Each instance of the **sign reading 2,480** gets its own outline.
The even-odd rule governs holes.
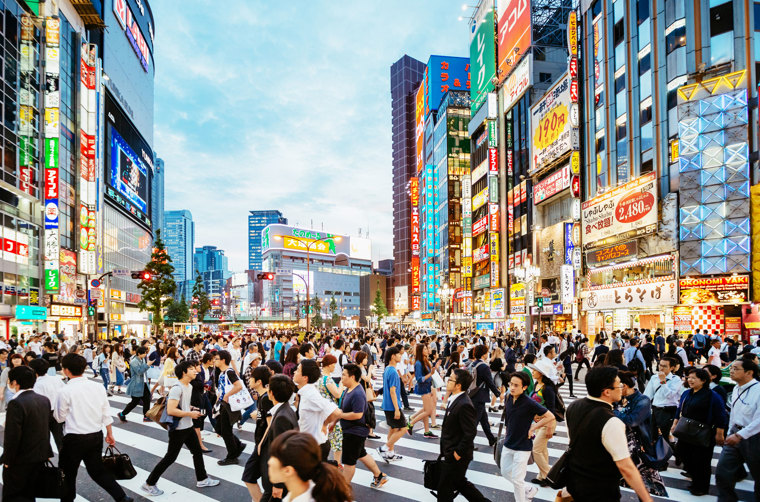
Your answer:
[[[568,114],[568,109],[563,103],[550,111],[541,119],[534,138],[535,148],[543,149],[551,145],[557,140],[567,124]]]
[[[628,223],[636,221],[647,215],[654,206],[655,201],[652,193],[648,192],[632,193],[619,201],[616,210],[616,219],[622,223]]]

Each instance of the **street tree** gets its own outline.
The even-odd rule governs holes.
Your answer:
[[[374,306],[374,312],[377,317],[378,326],[383,318],[388,315],[388,311],[384,301],[383,300],[379,289],[377,289],[375,297],[372,305]]]
[[[331,315],[331,327],[333,327],[338,323],[339,317],[337,313],[336,313],[338,309],[338,305],[333,294],[328,308]]]
[[[202,277],[199,271],[196,271],[195,283],[192,290],[192,300],[193,308],[197,309],[198,320],[202,323],[206,313],[211,309],[211,304],[207,293],[204,284]]]
[[[173,296],[176,290],[176,284],[173,276],[174,268],[170,257],[161,238],[160,230],[156,230],[156,237],[150,261],[145,265],[144,270],[150,273],[150,277],[141,279],[138,288],[143,296],[138,304],[139,311],[149,311],[153,317],[152,322],[156,329],[156,334],[160,333],[159,329],[163,322],[163,311],[173,300]]]
[[[311,321],[311,325],[317,328],[321,327],[323,323],[323,319],[321,313],[322,305],[318,295],[315,295],[312,301],[312,308],[314,313],[313,317]]]
[[[190,316],[190,310],[183,296],[179,302],[175,299],[168,305],[164,319],[165,319],[165,325],[169,326],[173,323],[188,323]]]

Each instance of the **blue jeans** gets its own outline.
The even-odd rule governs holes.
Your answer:
[[[252,413],[256,411],[257,407],[257,404],[254,400],[254,403],[249,407],[245,409],[239,421],[239,423],[241,426],[251,417]]]
[[[108,386],[110,383],[109,372],[107,368],[101,368],[100,370],[100,374],[102,378],[104,387],[108,390]]]

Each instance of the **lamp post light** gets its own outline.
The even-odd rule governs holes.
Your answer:
[[[516,278],[526,283],[526,297],[525,301],[526,307],[526,328],[525,339],[526,346],[532,335],[532,306],[535,290],[534,280],[540,276],[540,268],[532,265],[527,261],[525,265],[514,269],[514,274]],[[540,323],[540,316],[541,314],[539,310],[539,325]]]
[[[443,316],[449,315],[448,303],[453,291],[448,285],[441,287],[436,291],[441,300],[442,314],[442,323],[443,321]],[[446,321],[446,327],[447,333],[450,328],[450,320],[447,316]]]
[[[306,332],[308,333],[310,329],[310,318],[309,314],[310,304],[310,252],[313,246],[320,242],[324,243],[331,239],[334,242],[340,242],[343,238],[340,236],[331,236],[318,239],[305,239],[294,236],[287,236],[288,238],[299,242],[305,246],[306,250],[307,269],[306,280],[306,304],[307,308],[306,319]],[[277,235],[273,236],[274,240],[283,240],[283,236]]]

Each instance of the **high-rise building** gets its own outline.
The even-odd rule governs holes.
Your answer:
[[[164,160],[160,158],[156,158],[151,185],[152,198],[151,196],[151,217],[154,224],[154,236],[156,230],[159,229],[164,232],[165,203],[164,194],[165,172],[165,165]]]
[[[174,276],[177,287],[176,297],[189,300],[192,295],[192,288],[196,275],[193,265],[193,259],[195,230],[191,212],[187,210],[166,211],[164,217],[162,237],[175,269]]]
[[[262,270],[262,252],[261,235],[264,228],[271,224],[282,224],[287,225],[288,221],[279,210],[252,210],[248,217],[248,247],[249,253],[248,268],[251,270]]]
[[[415,176],[417,171],[416,132],[416,94],[420,83],[423,79],[426,65],[408,55],[404,55],[390,67],[392,131],[393,219],[394,272],[393,276],[394,298],[402,300],[394,302],[394,313],[401,314],[409,313],[412,302],[411,279],[412,252],[411,245],[411,216],[412,206],[408,191],[411,178]]]
[[[219,249],[215,246],[204,246],[195,249],[193,257],[193,266],[195,270],[200,273],[207,293],[209,297],[212,301],[217,300],[221,302],[226,281],[231,275],[228,266],[228,259],[225,255],[223,250]]]

